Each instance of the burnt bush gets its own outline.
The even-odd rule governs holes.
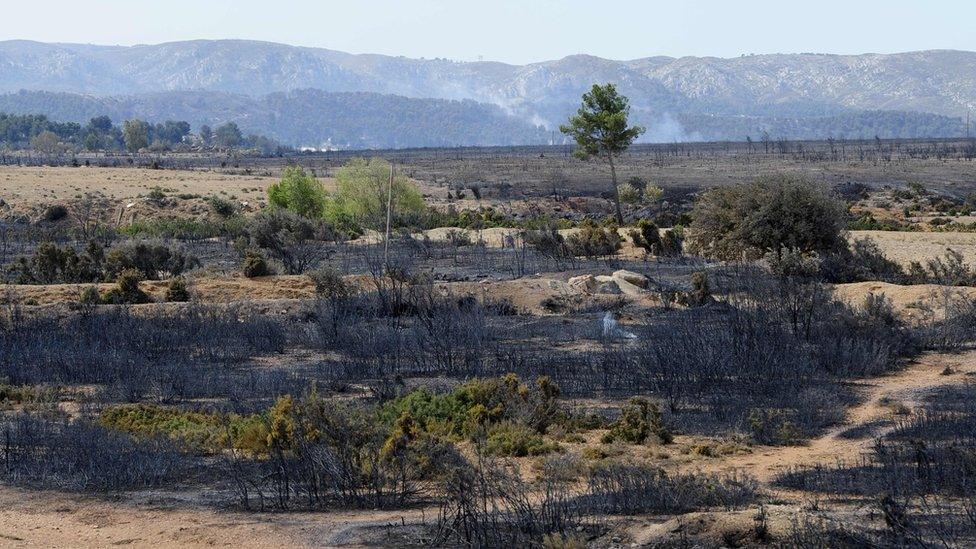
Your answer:
[[[854,463],[822,465],[794,469],[778,478],[777,483],[782,486],[803,490],[873,496],[888,495],[898,497],[911,497],[932,495],[967,496],[976,488],[976,406],[972,400],[976,393],[972,385],[962,388],[947,390],[933,396],[924,411],[902,420],[882,439],[877,441],[871,454]]]
[[[659,469],[645,466],[612,463],[596,467],[589,475],[586,492],[580,503],[588,513],[631,514],[664,513],[673,514],[713,507],[732,509],[748,504],[755,500],[758,490],[758,481],[749,477],[729,476],[725,477],[697,474],[678,474],[670,475]]]
[[[282,325],[271,318],[245,314],[232,307],[187,306],[174,311],[152,311],[136,315],[124,308],[88,308],[77,314],[64,317],[51,313],[26,314],[15,309],[0,317],[0,375],[16,383],[33,383],[42,382],[116,384],[136,391],[134,395],[149,393],[155,382],[165,377],[184,380],[180,385],[189,386],[191,379],[205,367],[235,362],[256,354],[281,350],[286,339]]]
[[[599,530],[599,525],[592,522],[586,523],[581,509],[565,484],[547,480],[538,493],[534,493],[529,485],[523,481],[517,472],[498,463],[479,459],[475,464],[456,467],[448,475],[442,486],[444,497],[436,524],[434,543],[440,545],[461,545],[473,547],[519,547],[542,546],[546,539],[574,537],[588,531]]]
[[[80,491],[108,492],[159,487],[180,478],[186,469],[184,457],[165,441],[153,439],[139,441],[82,420],[72,422],[41,419],[24,414],[19,414],[4,421],[2,426],[4,466],[0,473],[6,482],[33,487]]]
[[[334,240],[338,237],[330,226],[326,225],[323,221],[306,218],[287,210],[278,209],[273,211],[264,212],[253,218],[248,227],[251,243],[266,252],[281,263],[287,274],[300,274],[313,267],[326,257],[327,251],[323,241]]]

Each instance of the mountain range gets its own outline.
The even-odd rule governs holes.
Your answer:
[[[976,101],[976,52],[936,50],[894,54],[836,55],[806,54],[757,55],[726,59],[707,57],[653,57],[620,62],[584,55],[525,65],[351,54],[325,49],[240,40],[198,41],[136,46],[105,46],[14,41],[0,42],[0,112],[43,114],[79,123],[99,113],[121,118],[184,119],[195,125],[236,121],[244,129],[270,135],[292,145],[317,145],[328,142],[341,147],[387,147],[522,144],[561,141],[557,126],[578,107],[580,95],[596,82],[614,82],[631,101],[633,119],[649,128],[644,141],[759,139],[764,133],[774,138],[958,136],[966,132],[965,117]]]

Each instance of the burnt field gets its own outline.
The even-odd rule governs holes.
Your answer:
[[[967,547],[976,541],[973,505],[972,383],[976,374],[976,277],[968,216],[976,178],[971,141],[917,141],[712,143],[636,146],[618,159],[618,177],[646,198],[624,205],[625,223],[613,221],[605,165],[573,159],[564,148],[454,149],[370,152],[395,162],[400,179],[389,185],[389,164],[356,160],[362,153],[321,153],[269,158],[192,154],[54,157],[4,156],[0,173],[0,439],[0,536],[38,544],[64,544],[64,531],[84,532],[87,544],[298,546],[598,547],[632,545],[658,547]]]

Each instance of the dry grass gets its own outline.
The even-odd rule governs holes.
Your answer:
[[[881,231],[851,231],[850,238],[869,238],[878,244],[885,254],[891,259],[903,265],[907,265],[912,261],[924,262],[930,259],[942,256],[950,249],[960,252],[967,263],[976,263],[976,233],[942,232],[903,232]]]

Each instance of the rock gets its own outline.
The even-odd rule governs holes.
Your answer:
[[[580,276],[576,276],[569,279],[568,284],[574,290],[584,293],[591,293],[596,289],[597,285],[595,278],[591,275],[582,275]]]
[[[635,296],[646,293],[646,291],[640,287],[631,283],[625,279],[617,278],[615,280],[616,285],[621,293],[631,296]]]
[[[607,281],[600,282],[597,276],[598,285],[593,293],[602,294],[610,294],[615,295],[623,293],[619,285],[619,282],[623,282],[612,278]]]
[[[614,277],[625,281],[631,284],[645,289],[649,286],[650,280],[646,276],[632,271],[624,270],[617,270],[611,275]]]

